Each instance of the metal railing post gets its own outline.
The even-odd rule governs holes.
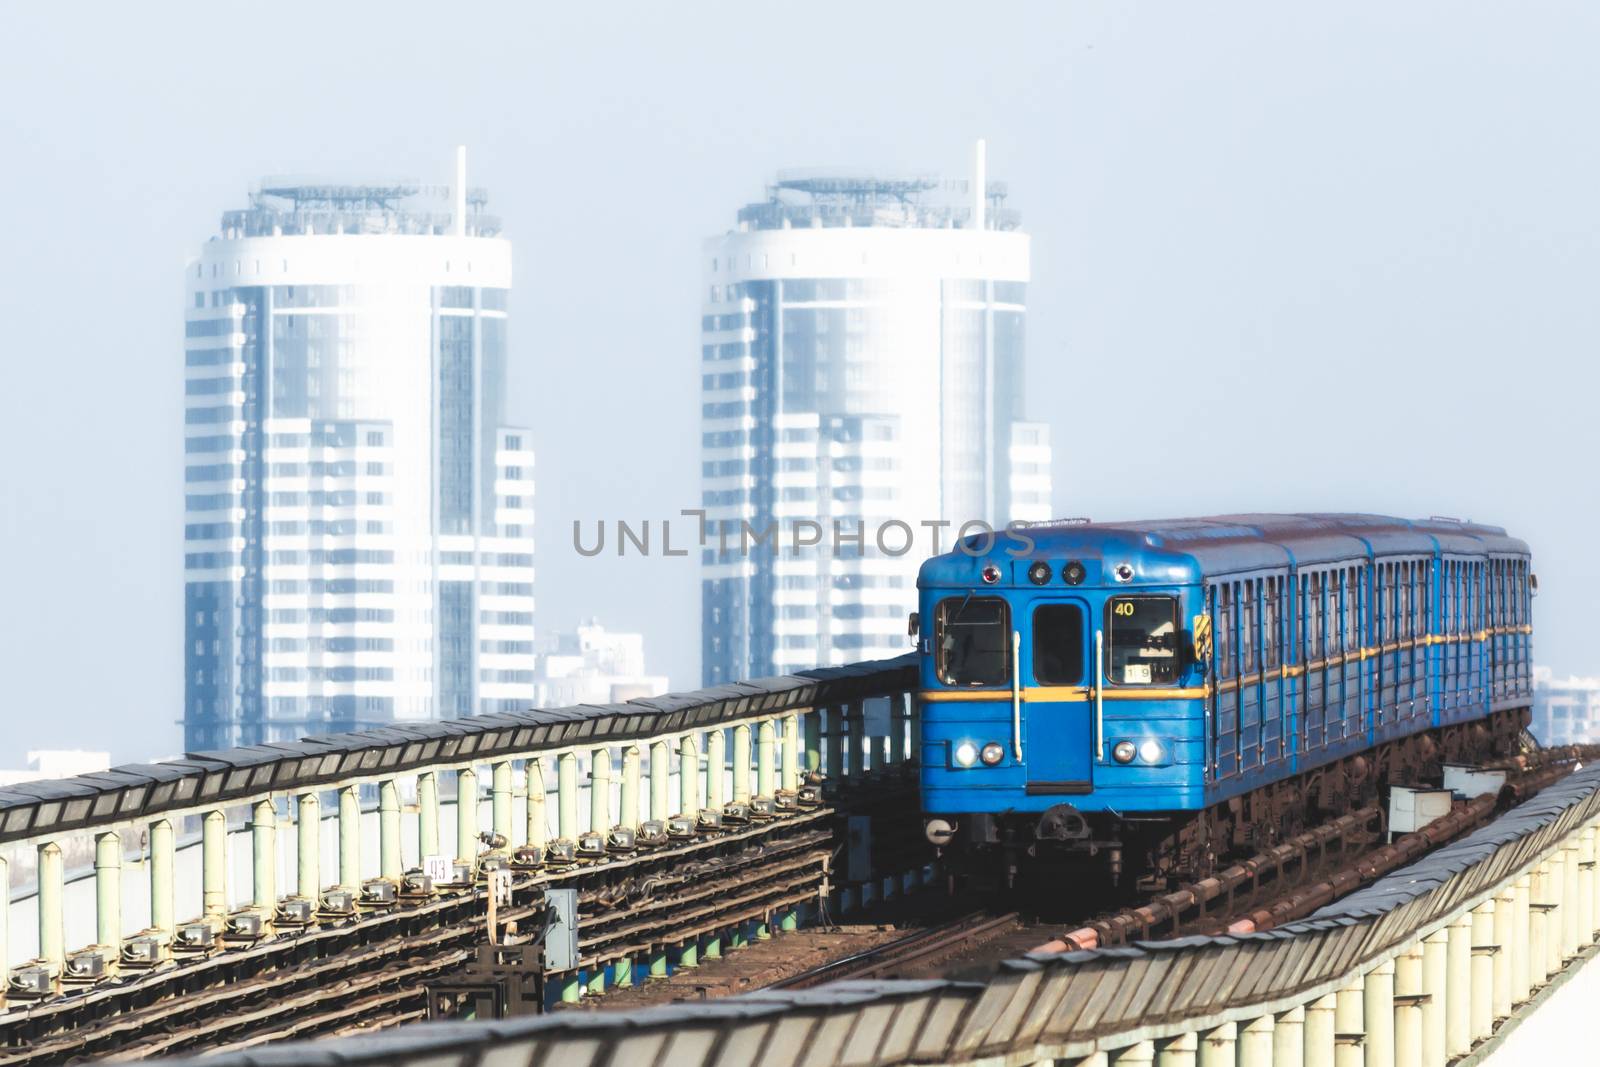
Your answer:
[[[692,819],[697,817],[700,809],[699,792],[700,771],[698,750],[694,736],[686,733],[680,740],[679,769],[680,799],[680,814]]]
[[[757,796],[770,797],[774,795],[776,776],[775,760],[776,752],[776,734],[775,725],[771,719],[760,721],[757,728]]]
[[[799,715],[791,714],[782,719],[781,788],[785,791],[792,792],[798,789],[800,779],[799,770]]]
[[[823,708],[814,707],[804,712],[801,716],[804,741],[805,759],[805,771],[810,772],[819,772],[822,768],[822,722]]]
[[[477,856],[477,846],[479,806],[477,775],[474,767],[470,766],[457,770],[456,809],[457,823],[456,846],[456,861],[471,864]]]
[[[492,764],[492,821],[493,831],[505,841],[508,847],[513,843],[513,792],[512,769],[510,762],[503,760]]]
[[[227,860],[226,815],[219,810],[205,812],[202,822],[203,894],[203,914],[208,917],[220,917],[225,915],[227,908],[226,890]]]
[[[558,838],[575,842],[579,836],[578,819],[577,755],[573,750],[559,753],[557,760],[558,794]]]
[[[1237,1031],[1237,1067],[1274,1067],[1273,1052],[1276,1017],[1270,1013],[1252,1020]]]
[[[1197,1059],[1197,1036],[1193,1031],[1180,1034],[1155,1042],[1155,1067],[1196,1067]]]
[[[1531,959],[1531,902],[1532,878],[1530,873],[1524,873],[1516,879],[1512,886],[1515,904],[1512,925],[1514,936],[1511,946],[1511,967],[1512,999],[1514,1004],[1524,1003],[1530,996],[1532,989]]]
[[[537,758],[525,760],[527,844],[542,849],[547,845],[548,827],[546,805],[546,790],[541,761]]]
[[[260,800],[253,806],[251,823],[252,843],[252,905],[262,910],[269,921],[273,918],[276,901],[276,861],[277,811],[275,800]]]
[[[1596,930],[1594,901],[1595,829],[1591,826],[1582,829],[1579,835],[1578,856],[1579,881],[1577,889],[1578,937],[1580,945],[1587,945],[1593,942]]]
[[[1550,908],[1548,882],[1548,863],[1540,863],[1533,870],[1530,881],[1528,936],[1528,972],[1530,993],[1545,984],[1548,973],[1548,915]]]
[[[726,738],[725,728],[716,727],[706,732],[707,757],[706,776],[706,806],[714,811],[720,811],[725,804],[724,779],[726,771],[726,756],[725,752]]]
[[[603,834],[611,828],[611,778],[612,762],[609,748],[602,746],[591,750],[590,799],[591,815],[590,824],[591,832]]]
[[[1547,861],[1549,866],[1546,878],[1546,900],[1548,905],[1546,924],[1546,955],[1544,972],[1547,977],[1561,971],[1564,958],[1563,946],[1565,926],[1566,866],[1564,850],[1557,848]]]
[[[620,809],[618,823],[626,828],[637,828],[640,818],[641,753],[637,745],[629,744],[622,752],[622,779],[620,793]]]
[[[1365,1060],[1364,978],[1358,976],[1347,986],[1335,994],[1334,1033],[1334,1067],[1363,1067]]]
[[[1511,946],[1514,939],[1515,898],[1512,888],[1508,887],[1495,897],[1495,908],[1492,925],[1494,943],[1499,947],[1492,959],[1492,980],[1491,1013],[1493,1018],[1502,1019],[1510,1016],[1512,1009]]]
[[[39,957],[54,968],[55,973],[59,975],[64,964],[64,866],[61,848],[53,841],[46,841],[37,847],[37,908]]]
[[[1234,1067],[1237,1061],[1237,1024],[1228,1022],[1198,1034],[1198,1060],[1200,1067]],[[1248,1067],[1257,1067],[1253,1063]]]
[[[1275,1021],[1270,1062],[1273,1067],[1303,1067],[1304,1057],[1306,1007],[1297,1005],[1278,1014]]]
[[[654,740],[650,746],[650,819],[665,822],[670,816],[670,795],[671,749],[669,742],[665,740]]]
[[[1306,1006],[1304,1024],[1303,1067],[1333,1067],[1336,1053],[1336,994],[1328,994],[1313,1001]]]
[[[95,877],[96,891],[97,939],[96,943],[116,950],[120,948],[122,933],[121,891],[122,887],[122,849],[120,836],[115,831],[96,834]],[[0,902],[9,907],[9,892],[5,893]]]
[[[402,876],[403,863],[401,853],[400,808],[398,785],[393,779],[380,781],[379,788],[379,837],[380,877],[398,882]]]
[[[1150,1067],[1154,1061],[1154,1044],[1147,1039],[1128,1046],[1110,1051],[1108,1062],[1115,1067]]]
[[[1577,954],[1580,942],[1580,874],[1579,867],[1580,851],[1574,835],[1569,835],[1560,851],[1562,858],[1564,881],[1561,912],[1562,916],[1561,959],[1563,963]]]
[[[1435,931],[1426,938],[1423,948],[1422,991],[1428,998],[1422,1005],[1423,1042],[1422,1059],[1424,1067],[1444,1067],[1448,1060],[1447,1047],[1447,979],[1449,936],[1448,928]],[[1501,953],[1497,958],[1497,963],[1509,954]]]
[[[357,786],[347,785],[338,789],[339,887],[352,892],[359,892],[361,879],[360,860],[361,847],[359,790]]]
[[[157,819],[149,824],[150,853],[150,927],[165,936],[169,942],[175,934],[175,906],[173,877],[175,856],[175,837],[172,823],[167,819]]]
[[[1420,942],[1413,945],[1394,959],[1393,1012],[1394,1067],[1422,1067],[1424,1036],[1422,1008],[1426,998],[1423,988],[1423,949]]]
[[[423,859],[441,856],[440,841],[440,806],[437,775],[432,771],[419,774],[417,779],[419,844],[419,851]]]
[[[299,794],[297,808],[297,837],[296,850],[298,895],[320,905],[320,860],[321,856],[320,805],[318,794],[313,792]]]
[[[1491,899],[1479,904],[1471,913],[1472,948],[1470,1010],[1469,1028],[1474,1041],[1485,1038],[1492,1032],[1493,974],[1493,954],[1500,949],[1493,941],[1495,902]]]
[[[749,724],[740,723],[733,728],[733,769],[732,800],[737,803],[749,801],[750,792],[751,734]]]
[[[1466,1054],[1473,1044],[1471,1033],[1471,970],[1472,924],[1471,915],[1458,916],[1447,929],[1447,968],[1445,986],[1445,1025],[1447,1058],[1453,1059]]]

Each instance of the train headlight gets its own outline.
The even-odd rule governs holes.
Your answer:
[[[1031,564],[1027,572],[1028,579],[1035,585],[1045,585],[1051,580],[1052,572],[1049,562],[1038,560]]]
[[[1000,743],[991,741],[983,746],[980,753],[980,757],[983,763],[988,766],[995,766],[1003,761],[1005,754],[1004,748]]]
[[[1086,576],[1085,566],[1080,562],[1073,559],[1063,568],[1062,575],[1063,579],[1067,585],[1075,586],[1083,582]]]
[[[971,767],[976,763],[979,757],[978,747],[972,741],[963,741],[956,745],[953,754],[954,762],[961,767]]]
[[[1152,739],[1147,739],[1139,745],[1138,754],[1145,763],[1155,764],[1161,762],[1164,755],[1164,750],[1160,743]]]
[[[1112,751],[1113,758],[1116,762],[1124,764],[1132,762],[1136,754],[1136,747],[1133,742],[1124,740],[1116,743]]]

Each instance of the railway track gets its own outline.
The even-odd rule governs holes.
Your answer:
[[[328,927],[315,928],[155,971],[128,974],[71,996],[44,1001],[0,1014],[0,1065],[53,1064],[112,1055],[142,1057],[205,1049],[218,1050],[382,1026],[426,1015],[426,985],[461,969],[485,937],[486,891],[473,889]],[[700,929],[761,917],[816,897],[826,878],[833,847],[832,810],[821,809],[683,845],[565,872],[526,875],[513,881],[513,905],[497,909],[502,936],[511,944],[542,923],[544,889],[564,884],[578,889],[582,965],[589,968],[661,943],[676,943]],[[524,932],[504,937],[511,924],[520,924]]]
[[[1001,931],[1013,929],[1022,921],[1019,913],[1011,912],[996,916],[984,911],[976,911],[946,923],[917,931],[884,944],[828,962],[772,984],[769,988],[804,989],[835,980],[877,978],[887,976],[909,967],[922,966]]]

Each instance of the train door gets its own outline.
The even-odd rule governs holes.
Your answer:
[[[1085,601],[1074,599],[1036,601],[1030,617],[1028,661],[1031,665],[1032,687],[1024,707],[1027,739],[1026,757],[1027,791],[1031,794],[1060,794],[1087,793],[1092,787],[1093,750],[1092,705],[1090,698],[1088,609]]]
[[[1240,676],[1238,689],[1239,707],[1239,758],[1241,770],[1251,770],[1262,763],[1261,648],[1258,622],[1260,581],[1245,579],[1239,587],[1239,648]]]
[[[1212,728],[1212,755],[1214,776],[1220,780],[1237,774],[1241,768],[1239,742],[1237,643],[1236,618],[1237,582],[1224,581],[1212,587],[1212,612],[1214,619],[1214,652]]]
[[[1283,758],[1286,753],[1286,719],[1284,699],[1283,642],[1283,596],[1284,578],[1280,576],[1267,576],[1259,583],[1262,591],[1261,624],[1261,666],[1262,670],[1260,760],[1265,763]]]
[[[1300,575],[1303,605],[1301,632],[1301,659],[1305,666],[1303,685],[1304,694],[1301,733],[1303,751],[1310,752],[1321,748],[1327,741],[1325,704],[1327,692],[1325,681],[1326,670],[1322,637],[1323,617],[1323,576],[1321,572]]]

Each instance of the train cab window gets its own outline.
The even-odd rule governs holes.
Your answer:
[[[1180,638],[1176,599],[1171,597],[1114,597],[1107,603],[1108,639],[1106,652],[1108,676],[1113,683],[1128,685],[1147,684],[1169,684],[1177,680],[1180,666]]]
[[[1078,685],[1084,682],[1086,641],[1083,611],[1077,606],[1070,604],[1044,604],[1033,612],[1033,666],[1035,681],[1041,685]]]
[[[996,597],[969,596],[945,598],[938,606],[935,623],[936,668],[939,679],[946,686],[986,686],[1007,684],[1011,679],[1009,614],[1006,601]]]

